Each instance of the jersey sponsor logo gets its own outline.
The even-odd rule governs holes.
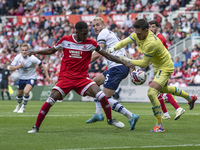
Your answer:
[[[69,57],[72,58],[82,58],[82,51],[69,50]]]

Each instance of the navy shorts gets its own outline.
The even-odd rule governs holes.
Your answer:
[[[119,66],[113,67],[110,69],[104,72],[103,73],[104,77],[105,75],[104,87],[108,88],[109,89],[116,90],[118,87],[121,81],[128,76],[129,72],[129,68],[123,65],[121,65]]]
[[[20,79],[18,85],[18,89],[20,90],[24,89],[27,84],[30,84],[33,88],[36,82],[36,79],[32,79],[24,80]]]

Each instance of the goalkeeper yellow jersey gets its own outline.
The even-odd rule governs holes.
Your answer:
[[[138,47],[138,51],[147,57],[151,57],[151,61],[153,68],[155,72],[159,70],[168,71],[166,72],[170,71],[170,72],[174,70],[174,66],[172,60],[171,61],[171,56],[168,51],[162,43],[159,38],[157,38],[155,34],[153,34],[149,29],[147,37],[143,40],[139,40],[136,33],[133,33],[128,37],[122,41],[119,42],[115,45],[116,49],[120,49],[120,47],[123,47],[135,41],[136,42]],[[145,59],[145,57],[142,58]],[[133,60],[136,61],[138,60]]]

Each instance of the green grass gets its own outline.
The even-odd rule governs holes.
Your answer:
[[[127,108],[133,112],[139,114],[140,118],[134,131],[129,131],[129,126],[127,118],[120,114],[113,111],[113,117],[125,123],[125,127],[122,129],[118,129],[113,126],[107,125],[106,121],[94,123],[95,124],[87,124],[84,122],[93,115],[95,111],[95,104],[92,102],[68,102],[56,103],[51,109],[42,124],[38,133],[34,134],[28,134],[27,131],[31,129],[35,122],[39,111],[44,101],[30,101],[26,108],[26,112],[22,114],[12,113],[17,103],[14,100],[10,101],[5,101],[0,101],[0,150],[79,150],[100,150],[104,149],[119,150],[136,150],[140,149],[157,150],[186,150],[190,149],[195,150],[200,150],[200,132],[199,128],[200,122],[200,105],[196,104],[194,110],[189,110],[187,104],[180,104],[186,111],[178,121],[173,120],[175,110],[170,104],[166,104],[169,112],[172,118],[171,120],[163,120],[166,133],[151,133],[150,130],[155,126],[155,119],[152,112],[150,103],[121,103]]]

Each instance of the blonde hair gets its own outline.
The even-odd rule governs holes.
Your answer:
[[[20,48],[23,47],[27,47],[28,48],[29,47],[27,43],[22,43],[24,44],[21,44]]]
[[[92,20],[94,21],[98,21],[99,19],[104,25],[104,20],[100,17],[96,17]]]

